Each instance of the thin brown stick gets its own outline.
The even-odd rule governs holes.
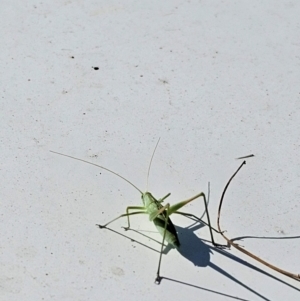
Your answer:
[[[254,157],[254,154],[250,154],[252,155],[243,156],[243,157],[236,158],[236,160],[249,158],[252,157]]]
[[[300,281],[300,274],[294,274],[279,268],[267,262],[250,252],[235,243],[224,235],[224,231],[221,230],[220,225],[220,221],[221,209],[225,193],[231,181],[246,162],[247,161],[243,161],[243,162],[237,170],[232,176],[229,180],[225,187],[221,197],[219,206],[218,211],[218,216],[217,221],[218,229],[223,237],[227,241],[228,245],[230,245],[234,247],[245,254],[265,265],[274,270],[280,273],[298,281]]]

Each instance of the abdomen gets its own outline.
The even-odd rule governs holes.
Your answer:
[[[168,218],[166,230],[165,241],[172,245],[176,248],[180,248],[180,244],[175,227],[170,218]],[[153,220],[153,221],[157,229],[162,236],[163,237],[164,236],[165,226],[165,216],[161,215],[160,215]]]

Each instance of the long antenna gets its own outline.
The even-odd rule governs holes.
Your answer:
[[[148,169],[147,178],[147,185],[146,187],[148,192],[148,183],[150,171],[151,166],[154,155],[160,140],[160,138],[159,138],[154,149],[150,162]]]
[[[143,194],[141,190],[138,188],[131,182],[122,176],[115,172],[107,168],[91,162],[81,159],[68,155],[61,153],[53,151],[50,150],[50,152],[63,156],[76,160],[92,165],[93,165],[100,168],[105,170],[119,177],[128,183],[132,186],[142,194]]]

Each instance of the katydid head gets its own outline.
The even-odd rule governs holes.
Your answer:
[[[146,208],[149,204],[154,203],[156,204],[157,207],[157,203],[161,204],[165,199],[171,195],[171,193],[169,193],[162,198],[158,199],[158,200],[149,192],[144,192],[146,193],[142,193],[141,197],[143,202],[143,204]]]
[[[156,200],[150,192],[144,192],[146,193],[142,193],[141,197],[142,199],[143,204],[146,208],[147,207],[152,203],[156,201]]]

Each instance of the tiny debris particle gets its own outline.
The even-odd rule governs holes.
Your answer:
[[[123,269],[122,269],[118,267],[112,267],[111,270],[113,274],[119,276],[123,276],[125,274]]]

